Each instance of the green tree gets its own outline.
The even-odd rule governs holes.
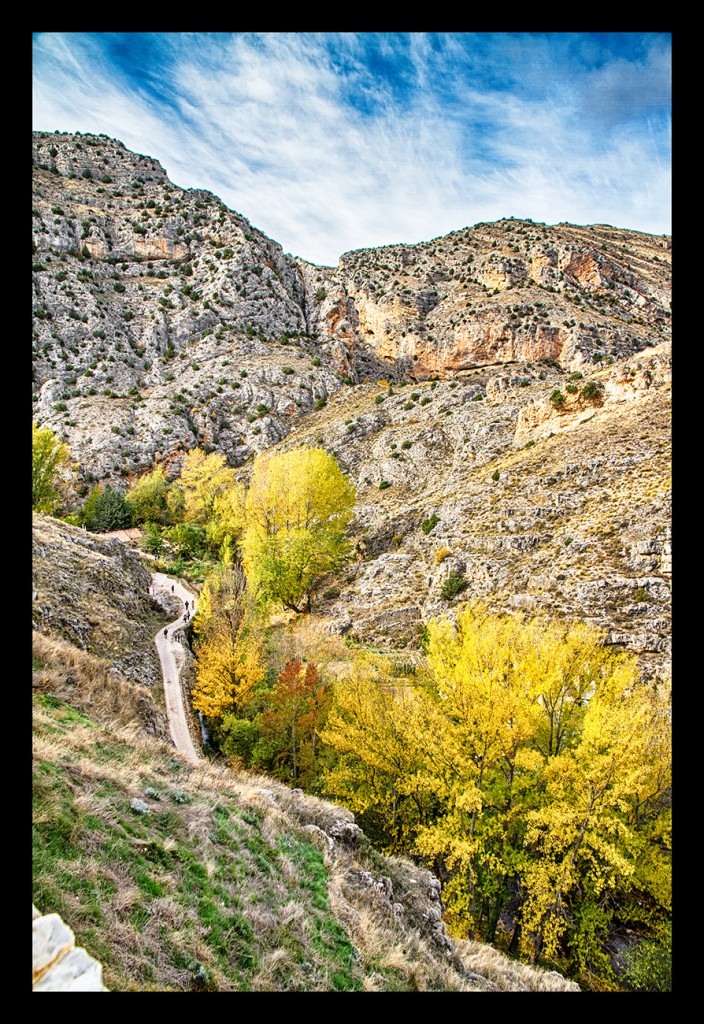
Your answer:
[[[343,473],[333,457],[322,449],[296,449],[281,455],[262,454],[255,462],[245,505],[245,524],[242,542],[243,563],[249,585],[260,600],[278,602],[295,611],[309,610],[313,594],[327,574],[341,567],[351,557],[351,545],[346,537],[347,528],[352,517],[355,498],[355,487]]]
[[[145,551],[150,554],[157,556],[162,552],[164,545],[164,541],[158,526],[153,523],[147,523],[143,540],[142,545]]]
[[[167,538],[174,548],[178,558],[193,559],[205,554],[207,545],[206,531],[204,527],[190,522],[183,522],[171,527],[166,533]]]
[[[107,484],[103,489],[99,485],[94,489],[81,510],[80,519],[87,529],[93,532],[107,532],[115,530],[129,528],[132,524],[132,509],[121,492]]]
[[[51,514],[58,508],[61,491],[61,473],[70,463],[68,447],[54,435],[50,428],[38,428],[34,422],[32,428],[32,507],[35,511]]]

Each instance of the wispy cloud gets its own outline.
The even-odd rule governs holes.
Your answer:
[[[342,252],[353,248],[422,240],[477,221],[515,215],[546,221],[603,222],[657,233],[670,231],[670,40],[659,34],[379,34],[40,34],[34,43],[34,126],[43,130],[103,132],[160,161],[176,185],[209,188],[291,252],[317,263],[334,264]]]

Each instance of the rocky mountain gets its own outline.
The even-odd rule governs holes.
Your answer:
[[[327,587],[321,608],[333,630],[412,649],[425,619],[448,608],[442,587],[451,574],[467,583],[459,598],[482,595],[500,607],[520,607],[586,618],[607,629],[610,642],[638,652],[647,673],[667,672],[670,651],[671,495],[670,238],[603,226],[548,225],[513,219],[468,227],[428,242],[345,253],[336,268],[315,266],[283,253],[282,248],[209,192],[175,187],[158,163],[105,136],[34,133],[33,408],[35,420],[65,437],[86,493],[94,480],[126,487],[155,464],[176,475],[185,452],[196,445],[221,452],[246,476],[251,458],[271,445],[317,444],[332,452],[357,486],[357,562]]]

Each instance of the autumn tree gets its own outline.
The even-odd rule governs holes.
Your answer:
[[[231,565],[219,569],[209,577],[200,594],[197,614],[194,620],[196,665],[196,681],[192,699],[193,707],[209,719],[218,720],[228,712],[242,713],[246,708],[258,683],[262,680],[265,670],[263,643],[256,630],[252,626],[247,610],[244,575],[238,566]]]
[[[193,448],[184,458],[179,480],[184,500],[184,513],[187,520],[206,527],[213,518],[216,500],[228,490],[237,486],[235,471],[227,467],[225,456],[215,452],[208,454],[200,448]]]
[[[259,760],[260,765],[266,757],[265,765],[276,776],[294,784],[311,788],[315,782],[320,743],[318,734],[324,722],[330,700],[330,690],[323,682],[319,666],[294,659],[288,662],[278,677],[275,686],[267,695],[265,708],[258,720],[259,729],[263,740]]]
[[[287,453],[275,455],[264,453],[255,462],[245,503],[245,523],[242,541],[242,557],[248,583],[261,600],[278,602],[295,611],[310,610],[312,596],[325,575],[341,567],[350,557],[351,547],[345,533],[352,516],[355,497],[354,486],[342,472],[333,457],[321,449],[296,449]]]
[[[62,472],[69,466],[70,460],[67,446],[57,438],[50,428],[38,428],[34,422],[32,428],[32,507],[35,511],[51,514],[56,511],[60,501]]]
[[[443,892],[449,926],[456,935],[494,940],[499,919],[508,907],[515,923],[511,948],[532,959],[562,957],[578,971],[609,977],[611,969],[604,942],[609,924],[615,914],[655,936],[666,935],[671,885],[669,845],[670,717],[668,686],[641,683],[634,657],[605,646],[602,635],[587,626],[516,614],[496,616],[480,603],[471,602],[456,616],[427,623],[429,680],[423,685],[395,686],[391,675],[337,680],[323,739],[337,752],[338,761],[326,777],[326,791],[363,815],[375,812],[385,824],[385,848],[422,857],[445,881]]]
[[[125,496],[133,511],[133,520],[135,524],[152,523],[160,525],[168,525],[172,523],[172,518],[168,503],[168,494],[171,485],[167,479],[163,467],[158,466],[151,472],[144,475],[130,488]]]
[[[393,666],[390,658],[361,652],[352,662],[349,673],[334,682],[330,709],[320,739],[336,753],[334,765],[325,771],[324,790],[357,813],[366,833],[393,853],[410,853],[419,827],[429,822],[437,805],[435,797],[417,775],[424,764],[417,740],[419,718],[423,706],[420,692],[401,678],[392,676]]]

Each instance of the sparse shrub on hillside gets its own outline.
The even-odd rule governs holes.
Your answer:
[[[551,393],[550,401],[553,408],[558,411],[561,411],[565,408],[566,400],[564,395],[558,388]]]
[[[440,520],[439,516],[433,512],[431,516],[422,521],[421,525],[421,529],[424,534],[429,534],[434,528]]]
[[[444,560],[451,554],[451,550],[447,547],[442,547],[435,552],[434,559],[435,564],[440,564]]]
[[[380,490],[388,489],[391,485],[391,483],[390,482],[385,480],[381,480],[378,486]]]
[[[581,399],[592,404],[599,404],[603,398],[604,386],[600,382],[594,381],[589,381],[582,389],[580,393]]]
[[[443,582],[440,593],[441,598],[448,601],[451,600],[467,588],[469,581],[461,574],[457,570],[453,569]]]

